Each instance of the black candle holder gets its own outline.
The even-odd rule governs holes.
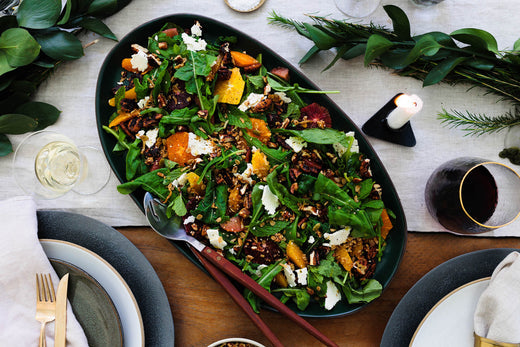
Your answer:
[[[412,147],[416,145],[416,141],[414,133],[409,120],[400,129],[392,129],[387,123],[387,116],[397,107],[394,101],[399,96],[404,93],[398,93],[365,123],[362,127],[363,132],[368,135],[376,138],[408,147]]]

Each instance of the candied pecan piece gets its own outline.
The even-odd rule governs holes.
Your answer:
[[[272,104],[272,100],[268,98],[264,98],[253,107],[251,108],[251,112],[256,113],[260,113],[265,112],[270,108]]]
[[[361,162],[360,169],[360,176],[363,178],[368,178],[372,177],[372,173],[370,167],[370,159],[365,159]]]
[[[243,67],[245,73],[252,73],[258,71],[262,65],[261,63],[257,63]]]
[[[124,98],[120,102],[121,110],[126,112],[130,112],[138,107],[136,100]]]
[[[231,76],[232,72],[229,68],[225,67],[221,67],[217,72],[217,79],[220,80],[229,80]]]
[[[285,67],[274,67],[270,72],[275,75],[286,81],[289,81],[289,69]]]
[[[283,254],[277,243],[268,238],[258,238],[254,237],[256,238],[246,240],[243,249],[244,253],[247,257],[251,258],[252,262],[259,264],[271,264],[282,258]]]

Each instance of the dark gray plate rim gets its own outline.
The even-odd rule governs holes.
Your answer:
[[[125,280],[135,297],[140,309],[144,327],[146,346],[174,346],[174,323],[169,303],[163,286],[154,269],[142,253],[123,235],[111,227],[97,220],[79,214],[60,211],[44,211],[37,211],[38,223],[38,237],[67,241],[86,248],[97,254],[113,266]]]
[[[384,331],[380,347],[408,346],[416,330],[424,317],[439,300],[457,288],[472,281],[485,277],[490,276],[498,264],[510,253],[519,249],[507,248],[496,248],[476,251],[458,256],[449,260],[434,268],[424,276],[406,293],[393,312]]]

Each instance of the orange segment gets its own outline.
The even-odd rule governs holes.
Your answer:
[[[261,119],[253,118],[251,118],[252,125],[252,129],[247,129],[247,132],[249,135],[258,139],[264,143],[266,143],[270,140],[271,136],[271,133],[265,121]]]
[[[259,61],[251,56],[247,54],[241,52],[235,51],[231,51],[230,53],[232,57],[234,65],[240,67],[245,67],[250,66],[255,64],[259,64]]]
[[[168,156],[168,159],[177,163],[182,166],[186,166],[187,162],[195,158],[188,150],[189,140],[189,134],[186,132],[178,132],[173,134],[166,139],[166,143]]]
[[[218,103],[226,103],[234,105],[239,105],[245,86],[245,82],[241,76],[239,68],[234,68],[230,70],[232,71],[230,78],[227,80],[218,80],[215,86],[214,95],[219,95]]]
[[[386,238],[389,232],[393,227],[393,225],[386,209],[383,209],[381,216],[382,220],[381,235],[383,239],[387,239]]]
[[[260,178],[266,177],[268,175],[270,167],[269,163],[267,159],[266,155],[259,150],[258,150],[253,153],[251,161],[253,173],[257,175]]]

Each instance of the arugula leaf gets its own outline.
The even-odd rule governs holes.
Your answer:
[[[240,128],[252,129],[252,122],[250,118],[246,113],[242,111],[237,107],[229,106],[227,111],[229,112],[220,114],[220,118],[222,122],[228,121],[229,125],[234,126]]]
[[[254,146],[258,148],[263,153],[267,156],[270,162],[277,163],[282,163],[286,162],[286,158],[292,153],[289,151],[285,151],[281,148],[276,149],[270,148],[262,143],[258,138],[252,137],[245,133],[243,135],[245,139],[249,146]]]
[[[282,133],[300,137],[307,142],[319,144],[334,144],[338,143],[342,145],[347,148],[349,148],[351,144],[352,140],[346,136],[344,132],[335,129],[329,128],[322,129],[318,128],[310,128],[312,129],[298,130],[276,129],[276,131]]]
[[[273,225],[271,225],[270,221],[265,222],[265,225],[261,226],[260,225],[254,226],[253,227],[249,229],[251,233],[258,237],[265,237],[274,235],[280,232],[292,223],[289,221],[283,221],[277,220],[279,221],[274,221]]]
[[[261,270],[262,276],[259,278],[254,278],[258,284],[259,284],[266,290],[270,291],[270,286],[276,275],[282,271],[282,267],[278,261],[277,263],[270,265],[266,268]],[[243,292],[245,297],[252,307],[255,312],[259,313],[260,304],[260,300],[254,293],[247,289]]]
[[[136,190],[136,189],[141,188],[151,193],[159,198],[159,199],[164,200],[167,198],[170,192],[167,187],[163,183],[163,178],[157,174],[168,174],[168,169],[166,168],[156,170],[152,171],[140,176],[134,180],[118,185],[117,189],[119,193],[124,194],[129,194]]]
[[[317,201],[322,200],[326,200],[345,208],[352,210],[358,208],[360,204],[352,199],[347,192],[343,190],[333,181],[320,173],[317,178],[315,185],[313,200]]]
[[[374,230],[371,219],[365,210],[347,211],[338,207],[334,207],[330,206],[328,210],[328,215],[329,221],[332,225],[343,226],[348,226],[352,227],[351,237],[373,237],[377,236]]]
[[[187,214],[187,210],[185,204],[183,200],[182,194],[178,194],[178,195],[173,201],[171,205],[171,207],[174,212],[177,216],[181,217]]]
[[[283,288],[279,289],[273,290],[273,292],[279,292],[283,294],[285,296],[292,298],[293,300],[296,304],[299,310],[304,311],[308,306],[310,302],[311,297],[310,295],[305,288]]]
[[[300,213],[298,203],[301,199],[298,198],[289,192],[289,191],[284,185],[279,182],[278,177],[279,173],[283,167],[281,166],[272,171],[266,178],[266,181],[272,193],[276,195],[280,201],[280,203],[286,206],[299,216]]]
[[[367,303],[377,298],[381,295],[382,291],[382,286],[377,280],[373,279],[369,279],[365,284],[357,289],[353,288],[352,284],[348,282],[344,285],[341,288],[347,299],[350,304],[363,303]]]
[[[224,221],[226,215],[227,195],[228,197],[227,185],[223,184],[215,185],[214,181],[209,181],[204,198],[195,209],[190,212],[194,216],[203,216],[199,219],[204,223],[209,224],[217,224]]]
[[[142,162],[141,158],[141,146],[140,148],[141,140],[137,139],[129,146],[126,158],[126,170],[125,168],[126,175],[126,179],[129,181],[133,179],[137,175],[140,170]]]

